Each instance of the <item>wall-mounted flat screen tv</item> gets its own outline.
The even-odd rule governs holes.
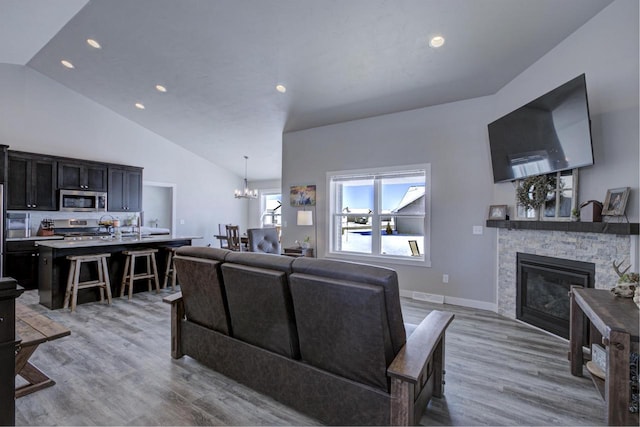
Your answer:
[[[510,181],[522,178],[586,166],[593,164],[593,154],[585,76],[583,74],[489,124],[488,129],[494,182]]]

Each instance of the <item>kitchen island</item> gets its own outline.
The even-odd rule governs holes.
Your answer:
[[[64,298],[69,270],[69,262],[66,257],[72,255],[88,255],[102,253],[111,253],[108,263],[112,294],[118,298],[120,294],[120,283],[124,269],[125,257],[122,252],[126,250],[157,249],[156,259],[160,284],[162,284],[166,263],[166,253],[163,248],[191,245],[193,239],[201,239],[201,236],[186,236],[152,235],[140,237],[124,237],[120,239],[78,240],[43,240],[36,243],[39,253],[39,280],[38,287],[40,304],[50,309],[58,309],[63,307]],[[99,300],[98,290],[86,290],[78,293],[78,304]],[[141,281],[134,285],[134,292],[147,290],[146,281]],[[88,280],[90,274],[96,274],[88,269],[82,272],[81,280]]]

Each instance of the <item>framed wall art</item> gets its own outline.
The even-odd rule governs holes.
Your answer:
[[[316,206],[316,185],[303,185],[301,186],[290,186],[290,205],[295,207],[298,206]]]
[[[488,219],[493,220],[506,220],[507,218],[507,205],[491,205],[489,209]]]
[[[630,191],[630,187],[624,187],[620,188],[612,189],[607,190],[605,201],[603,205],[602,215],[613,216],[623,216],[625,213],[626,206]]]

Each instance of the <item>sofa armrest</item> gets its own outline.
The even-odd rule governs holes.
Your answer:
[[[391,425],[415,425],[431,396],[441,397],[444,391],[444,337],[447,328],[454,318],[453,314],[434,310],[420,323],[387,369],[387,373],[391,380]]]
[[[181,332],[182,320],[185,316],[184,304],[181,291],[163,298],[163,302],[171,304],[171,354],[172,358],[177,359],[181,358],[184,354],[181,347]]]

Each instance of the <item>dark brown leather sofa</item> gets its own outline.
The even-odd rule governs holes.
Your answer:
[[[164,299],[172,305],[172,357],[177,358],[187,355],[225,375],[325,423],[333,425],[408,425],[418,423],[431,396],[441,397],[443,391],[445,330],[454,317],[451,313],[432,311],[407,339],[400,306],[397,276],[394,270],[367,265],[315,258],[294,258],[269,254],[233,252],[221,249],[200,247],[181,247],[174,258],[182,292]]]

